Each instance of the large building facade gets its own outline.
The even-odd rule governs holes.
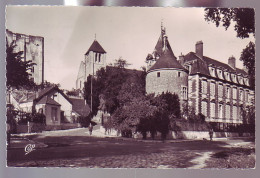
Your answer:
[[[14,52],[24,51],[23,52],[23,56],[22,56],[25,61],[29,61],[30,60],[34,63],[37,65],[34,65],[31,71],[27,71],[31,74],[31,80],[33,80],[38,85],[43,83],[44,81],[44,38],[39,36],[35,36],[22,34],[18,33],[14,33],[8,30],[6,30],[6,41],[9,46],[12,42],[14,42],[16,46],[15,45]]]
[[[200,113],[204,115],[207,122],[219,123],[219,126],[223,128],[236,124],[243,124],[243,119],[241,113],[241,109],[254,104],[254,90],[251,89],[249,85],[249,78],[246,70],[243,70],[236,67],[236,60],[233,56],[228,59],[228,63],[226,64],[203,55],[203,42],[200,41],[195,44],[195,52],[191,52],[185,55],[180,55],[178,61],[172,52],[172,51],[163,27],[162,26],[162,31],[153,53],[148,55],[147,58],[148,68],[146,80],[146,93],[152,93],[159,94],[163,92],[169,92],[178,94],[181,102],[187,101],[189,105],[194,108],[197,114]]]
[[[84,87],[84,82],[86,82],[89,75],[95,75],[98,70],[103,67],[106,67],[106,52],[103,48],[99,43],[98,41],[94,40],[94,41],[88,50],[85,54],[85,56],[84,61],[81,61],[77,77],[76,84],[76,89],[83,89]]]

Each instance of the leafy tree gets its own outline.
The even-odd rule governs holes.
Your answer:
[[[13,41],[10,45],[6,44],[6,77],[7,79],[6,84],[8,89],[12,88],[29,87],[29,88],[35,86],[35,83],[29,79],[31,74],[28,73],[29,70],[33,70],[32,69],[35,64],[31,60],[25,61],[24,61],[22,56],[24,51],[14,52],[15,45],[16,46]]]
[[[250,85],[254,90],[255,82],[255,44],[253,42],[249,42],[249,43],[245,49],[244,48],[241,54],[240,60],[242,60],[244,65],[248,69],[248,73],[250,80]]]
[[[227,30],[230,26],[230,25],[234,24],[234,29],[237,33],[237,37],[242,38],[240,39],[247,38],[252,34],[255,36],[255,12],[253,8],[206,8],[205,11],[205,19],[206,21],[215,23],[218,28],[220,24]],[[241,54],[240,60],[242,60],[244,64],[249,70],[250,85],[253,90],[255,86],[255,46],[254,42],[250,42],[246,47]]]
[[[118,58],[120,59],[115,59],[114,67],[115,65],[115,67],[124,68],[129,67],[127,66],[132,65],[126,61],[126,60],[121,57]]]
[[[234,21],[234,29],[237,33],[237,37],[242,38],[248,38],[250,34],[256,35],[255,34],[255,12],[253,8],[206,8],[205,11],[205,19],[206,21],[215,23],[218,28],[221,23],[223,27],[227,30]]]

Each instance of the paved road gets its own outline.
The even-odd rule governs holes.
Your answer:
[[[117,168],[197,168],[201,167],[195,164],[204,165],[203,161],[199,162],[194,161],[199,157],[207,153],[227,149],[231,144],[250,143],[240,139],[234,140],[227,140],[223,139],[218,141],[202,141],[168,142],[154,141],[156,142],[144,142],[127,139],[123,140],[114,138],[102,138],[89,136],[87,129],[76,129],[71,131],[55,132],[47,132],[43,134],[27,136],[30,140],[30,143],[35,142],[36,146],[33,151],[25,155],[24,145],[28,144],[26,140],[18,146],[13,142],[7,153],[8,166],[37,167],[94,167]],[[13,139],[14,142],[17,139]]]

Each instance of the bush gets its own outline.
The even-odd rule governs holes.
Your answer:
[[[81,127],[88,127],[90,123],[91,120],[91,116],[89,115],[87,116],[80,116],[77,118],[77,122],[81,124]]]

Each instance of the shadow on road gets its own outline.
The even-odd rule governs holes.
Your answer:
[[[10,161],[37,160],[49,160],[66,158],[67,159],[75,158],[96,157],[106,157],[124,155],[143,155],[155,153],[160,153],[168,151],[193,151],[197,152],[214,151],[222,149],[227,143],[220,141],[188,141],[172,143],[155,142],[145,142],[135,141],[131,139],[127,140],[123,140],[112,138],[100,138],[88,136],[54,136],[40,137],[34,135],[32,136],[26,137],[36,142],[45,144],[48,147],[37,149],[26,155],[23,148],[19,149],[9,149],[7,153],[7,160]]]

